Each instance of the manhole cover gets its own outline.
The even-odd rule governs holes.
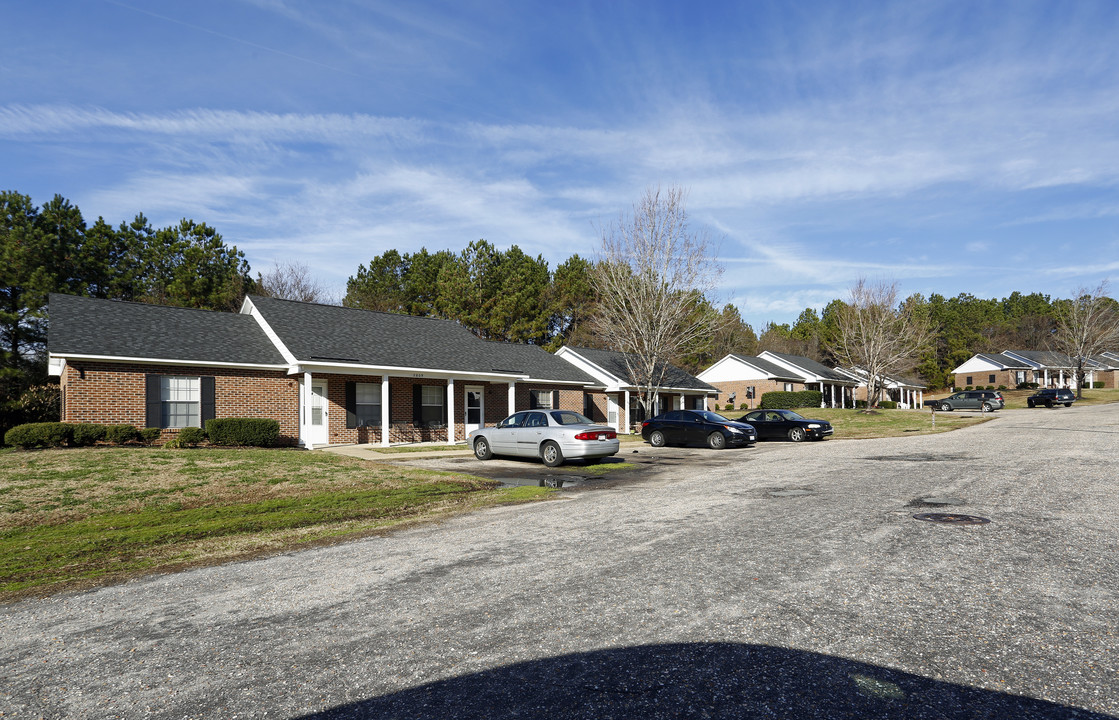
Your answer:
[[[943,513],[921,513],[913,515],[914,519],[945,524],[970,525],[975,525],[988,524],[990,520],[983,517],[963,514]]]

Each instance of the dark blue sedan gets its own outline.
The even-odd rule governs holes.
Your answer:
[[[692,444],[704,444],[713,449],[722,449],[730,445],[753,446],[757,440],[757,431],[750,424],[734,421],[710,411],[674,410],[659,415],[642,423],[642,438],[655,447],[662,447],[669,444],[687,445]]]
[[[794,442],[800,442],[806,439],[821,440],[833,434],[833,427],[828,421],[808,419],[791,410],[783,409],[768,409],[766,410],[756,410],[743,416],[739,421],[752,423],[756,428],[759,436],[762,440],[786,438]]]

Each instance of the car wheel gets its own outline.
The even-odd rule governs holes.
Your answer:
[[[655,447],[664,447],[666,444],[664,433],[658,430],[650,433],[649,440],[650,444]]]
[[[716,450],[720,450],[726,448],[726,440],[722,433],[718,432],[712,432],[707,439],[707,443],[710,448]]]
[[[1071,407],[1071,404],[1073,403],[1065,403],[1065,407]]]
[[[993,410],[992,406],[988,403],[983,403],[981,409],[984,412],[990,412]]]
[[[952,410],[952,408],[950,404],[946,403],[942,403],[941,406],[941,410],[947,412],[953,411]]]
[[[1050,400],[1045,403],[1047,408],[1053,408],[1054,404],[1052,400]]]
[[[562,452],[557,444],[552,441],[546,441],[541,448],[541,457],[545,465],[549,467],[555,467],[560,465],[564,462],[564,458]]]
[[[789,439],[793,442],[802,442],[806,436],[804,429],[798,427],[794,427],[789,430],[788,435]]]
[[[1029,400],[1027,402],[1029,408],[1033,408],[1035,407],[1035,403],[1033,401]]]
[[[491,459],[493,456],[492,450],[486,438],[480,437],[475,440],[473,448],[476,458],[483,461]]]

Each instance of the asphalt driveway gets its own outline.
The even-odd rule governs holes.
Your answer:
[[[763,446],[724,454],[696,451],[706,461],[647,463],[620,480],[565,492],[558,501],[492,510],[344,545],[136,581],[113,588],[18,603],[0,609],[0,717],[456,717],[1098,718],[1119,716],[1119,492],[1119,406],[1094,406],[1052,412],[1002,411],[994,422],[938,436]],[[987,525],[949,525],[913,519],[925,511],[984,517]]]

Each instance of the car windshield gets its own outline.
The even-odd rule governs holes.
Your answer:
[[[708,411],[697,411],[696,414],[702,417],[706,422],[719,424],[723,423],[732,422],[720,414]]]
[[[791,420],[805,420],[806,418],[793,411],[789,410],[781,410],[777,412],[786,418],[784,419]]]
[[[553,411],[550,413],[553,420],[560,425],[570,425],[593,424],[593,421],[581,414],[571,411]]]

